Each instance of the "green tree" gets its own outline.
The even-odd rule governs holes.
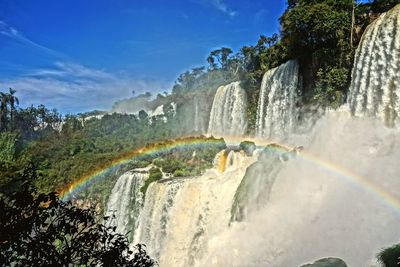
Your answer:
[[[5,266],[105,266],[117,266],[148,267],[157,265],[147,254],[143,245],[137,245],[134,251],[130,250],[126,236],[115,233],[115,228],[98,222],[96,213],[90,209],[83,210],[76,207],[69,202],[61,202],[55,193],[45,194],[36,194],[30,182],[26,180],[20,191],[7,195],[0,196],[0,246],[0,262]],[[111,218],[104,218],[106,222]]]
[[[385,267],[396,267],[400,266],[400,244],[398,244],[391,247],[385,249],[378,254],[378,261]]]
[[[371,3],[371,11],[375,13],[382,13],[387,11],[394,7],[395,5],[400,4],[400,1],[398,0],[373,0]]]
[[[16,106],[16,104],[19,105],[19,100],[14,94],[17,92],[11,88],[9,88],[8,101],[10,105],[10,119],[11,125],[14,121],[14,113]]]
[[[1,92],[0,93],[0,131],[8,129],[7,128],[7,114],[8,110],[7,106],[9,101],[8,94]]]

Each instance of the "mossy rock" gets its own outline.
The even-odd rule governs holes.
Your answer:
[[[241,142],[239,146],[241,150],[243,150],[246,154],[247,156],[251,156],[256,148],[256,146],[254,142],[248,141],[245,141]]]

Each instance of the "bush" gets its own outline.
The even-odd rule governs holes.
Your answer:
[[[0,133],[0,161],[3,162],[9,162],[13,160],[16,155],[17,151],[18,143],[18,135],[14,133],[10,132],[2,132],[4,133]]]
[[[248,141],[245,141],[241,142],[239,146],[241,150],[242,150],[247,154],[245,155],[251,156],[256,148],[256,146],[254,142]]]
[[[345,92],[348,86],[349,82],[349,69],[345,68],[340,68],[330,67],[325,70],[324,69],[320,69],[317,74],[317,81],[313,96],[314,101],[323,106],[327,106],[337,108],[344,102],[345,96]]]
[[[147,189],[151,183],[155,182],[159,180],[163,177],[163,175],[160,169],[154,167],[149,170],[149,178],[145,180],[145,184],[141,187],[140,191],[142,192],[143,196],[144,197],[146,193]]]
[[[385,249],[381,252],[378,255],[378,261],[385,267],[396,267],[400,266],[400,244],[398,244],[391,247]]]
[[[183,169],[179,169],[175,170],[173,174],[175,178],[176,177],[182,177],[189,176],[190,174],[187,170]]]
[[[137,245],[134,251],[130,251],[127,237],[114,232],[116,228],[98,223],[97,215],[93,209],[80,209],[68,202],[60,201],[56,193],[44,194],[37,194],[33,188],[31,183],[26,180],[19,192],[0,196],[0,261],[3,266],[107,266],[138,266],[149,267],[157,264],[147,255],[142,245]]]

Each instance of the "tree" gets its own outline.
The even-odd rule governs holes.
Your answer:
[[[15,107],[15,104],[19,105],[19,99],[15,96],[13,95],[17,92],[11,88],[9,88],[8,100],[10,104],[10,119],[11,123],[13,123]]]
[[[211,51],[209,57],[208,55],[207,60],[209,64],[210,69],[215,69],[219,67],[220,68],[226,70],[228,65],[228,60],[229,56],[233,53],[232,49],[224,47],[222,47],[222,48]]]
[[[385,267],[396,267],[400,265],[400,244],[398,244],[391,247],[385,249],[378,254],[378,261]]]
[[[91,209],[82,210],[69,203],[60,201],[55,193],[39,194],[35,192],[29,179],[34,178],[35,174],[33,169],[20,191],[0,197],[0,244],[0,261],[6,266],[113,266],[149,267],[157,265],[147,254],[143,245],[137,245],[134,251],[130,250],[127,237],[114,232],[115,228],[98,222],[95,212]],[[104,217],[106,222],[111,218]]]
[[[8,100],[9,102],[8,94],[1,92],[0,93],[0,131],[1,131],[7,128],[7,110]]]
[[[395,5],[400,4],[400,1],[398,0],[373,0],[371,4],[371,11],[375,13],[382,13],[387,11],[394,7]]]

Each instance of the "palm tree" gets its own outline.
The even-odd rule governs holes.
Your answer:
[[[0,93],[0,131],[1,131],[6,128],[7,118],[7,109],[8,99],[8,94],[1,92]]]
[[[10,104],[10,122],[13,123],[13,117],[15,108],[15,104],[19,105],[19,99],[15,96],[14,95],[16,91],[15,89],[9,88],[8,101]]]

